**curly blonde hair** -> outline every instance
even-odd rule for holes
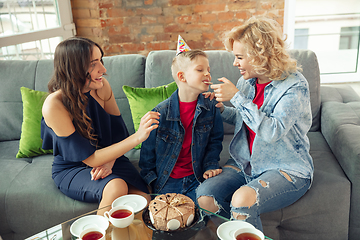
[[[254,68],[254,70],[257,74],[265,76],[272,80],[282,80],[288,77],[292,73],[302,69],[297,66],[297,61],[289,56],[286,48],[285,39],[283,36],[280,25],[274,20],[263,17],[252,17],[246,21],[243,25],[234,28],[225,35],[224,44],[228,51],[232,51],[233,47],[234,41],[238,41],[243,44],[247,55],[250,59],[250,63]]]

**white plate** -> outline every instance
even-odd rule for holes
[[[120,197],[114,200],[112,204],[112,208],[121,205],[131,206],[134,210],[135,214],[139,212],[145,208],[147,204],[147,200],[143,196],[135,194],[129,194]]]
[[[79,237],[81,232],[86,229],[90,227],[98,226],[100,228],[105,230],[107,229],[109,225],[109,221],[104,217],[99,215],[89,215],[80,218],[73,223],[70,228],[70,231],[73,236],[78,237]]]
[[[236,230],[237,230],[240,228],[247,228],[251,227],[253,228],[255,227],[251,224],[243,221],[236,220],[232,220],[234,221],[230,221],[223,223],[218,227],[217,232],[218,237],[222,240],[232,240],[234,239],[233,236]]]

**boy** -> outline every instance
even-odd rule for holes
[[[191,50],[183,46],[177,48],[182,50],[173,60],[171,68],[173,77],[179,88],[166,100],[157,105],[153,110],[160,113],[159,126],[156,130],[152,132],[147,140],[142,144],[139,165],[141,169],[140,174],[143,178],[152,188],[152,192],[161,194],[168,193],[180,193],[189,196],[197,205],[195,190],[203,180],[217,175],[221,173],[218,162],[220,153],[222,149],[223,131],[223,125],[219,109],[215,107],[216,102],[203,97],[202,93],[208,90],[211,80],[209,62],[205,53],[199,50]],[[181,38],[179,42],[184,43]]]

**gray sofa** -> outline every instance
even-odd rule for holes
[[[315,54],[310,51],[291,50],[290,53],[297,59],[304,69],[303,73],[310,83],[313,124],[308,136],[311,144],[311,152],[315,167],[314,179],[311,189],[296,203],[283,209],[262,215],[265,234],[273,239],[349,239],[356,239],[360,234],[360,215],[359,152],[360,122],[359,118],[360,108],[360,97],[349,87],[328,87],[320,86],[319,68]],[[31,158],[16,158],[21,133],[22,115],[22,101],[20,91],[21,86],[47,92],[47,85],[53,70],[52,60],[41,60],[39,61],[0,61],[0,228],[0,235],[4,240],[13,239],[23,239],[82,213],[95,209],[97,205],[75,201],[63,195],[56,187],[51,177],[52,155],[43,155]],[[170,66],[175,50],[149,52],[147,57],[140,55],[122,55],[105,57],[104,62],[107,69],[107,78],[112,86],[119,107],[130,133],[134,132],[129,103],[122,89],[123,84],[134,87],[154,87],[166,84],[171,82]],[[231,53],[224,51],[207,51],[209,57],[213,82],[223,75],[235,83],[240,75],[238,69],[232,66],[233,58]],[[224,124],[225,134],[221,156],[221,165],[229,158],[228,148],[233,132],[233,127]],[[132,150],[126,154],[136,167],[139,157],[139,150]]]

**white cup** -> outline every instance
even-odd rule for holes
[[[121,228],[125,228],[127,227],[133,222],[134,218],[134,211],[132,207],[124,205],[120,205],[113,208],[109,211],[105,211],[104,216],[116,227]],[[116,218],[112,217],[112,214],[120,210],[127,210],[131,212],[132,213],[128,216],[124,218]]]
[[[85,228],[80,234],[79,236],[81,240],[86,240],[86,234],[91,234],[91,233],[95,234],[99,234],[99,232],[102,236],[99,238],[96,239],[101,240],[105,240],[105,234],[106,234],[105,230],[99,227],[95,226],[93,227]],[[94,239],[92,236],[92,238],[88,235],[89,238],[87,239]],[[84,237],[85,235],[85,239]]]
[[[237,240],[236,239],[236,237],[241,234],[244,233],[249,233],[253,234],[259,238],[259,240],[264,240],[264,234],[259,230],[255,228],[241,228],[237,230],[236,230],[234,234],[233,239]]]

